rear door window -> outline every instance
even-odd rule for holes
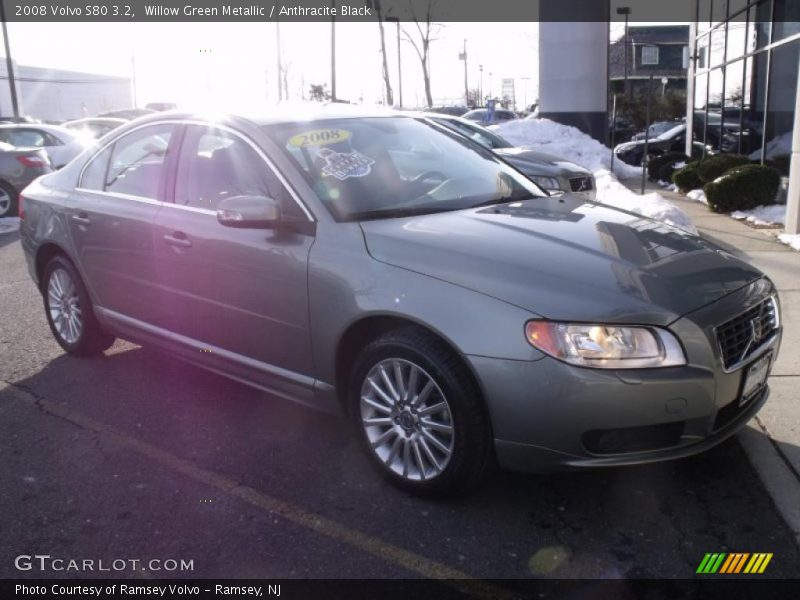
[[[164,174],[169,143],[174,131],[175,125],[162,123],[136,130],[117,140],[113,145],[110,162],[104,184],[104,191],[129,195],[150,199],[158,199],[160,186]]]

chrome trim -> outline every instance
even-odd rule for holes
[[[751,363],[754,360],[760,357],[766,352],[771,349],[780,335],[781,329],[781,324],[779,304],[776,294],[773,294],[761,300],[755,305],[745,309],[730,318],[726,319],[725,323],[737,318],[764,302],[771,302],[773,307],[775,318],[774,334],[765,341],[751,354],[740,360],[728,367],[724,365],[724,354],[717,330],[722,324],[716,326],[712,329],[714,336],[715,347],[718,354],[723,372],[727,374],[732,373]]]
[[[106,318],[168,340],[182,344],[198,351],[207,352],[248,368],[256,370],[273,377],[278,378],[308,388],[313,388],[316,381],[314,378],[291,371],[221,348],[197,340],[136,319],[106,308],[96,306],[95,310],[101,313]]]
[[[237,130],[226,125],[193,119],[165,119],[147,122],[126,130],[107,142],[95,152],[84,164],[78,176],[78,184],[75,189],[82,191],[87,191],[99,194],[117,195],[129,199],[135,199],[150,200],[164,205],[193,210],[215,215],[216,212],[177,204],[173,202],[166,202],[130,195],[98,190],[90,190],[80,187],[83,179],[84,172],[95,158],[107,148],[129,134],[143,128],[162,124],[185,125],[197,125],[224,130],[240,138],[252,148],[261,158],[289,192],[292,198],[311,222],[316,222],[314,216],[300,198],[296,191],[263,150],[248,137]]]

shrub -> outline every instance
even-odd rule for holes
[[[730,212],[738,210],[747,210],[763,205],[774,204],[781,179],[778,171],[771,167],[751,164],[733,168],[717,181],[707,183],[703,188],[710,208],[716,212]]]
[[[672,176],[672,180],[682,192],[685,192],[703,187],[703,183],[700,179],[697,171],[701,161],[695,161],[689,163],[684,167],[676,171]]]
[[[703,160],[701,165],[698,169],[698,176],[703,183],[707,183],[712,182],[733,168],[739,166],[751,164],[751,160],[745,156],[733,154],[718,154],[720,155],[708,156]]]
[[[688,164],[689,160],[684,161],[672,162],[665,164],[659,169],[658,178],[659,181],[672,182],[673,174],[678,170],[682,168]]]
[[[690,159],[682,153],[678,152],[668,152],[662,155],[648,158],[647,168],[648,176],[651,180],[661,180],[660,176],[661,168],[666,165],[672,165],[683,162],[688,162]],[[667,179],[664,181],[669,181],[672,179]]]

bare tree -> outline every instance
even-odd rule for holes
[[[423,75],[427,106],[432,108],[433,102],[432,97],[429,65],[430,51],[430,44],[438,38],[432,37],[441,30],[442,24],[433,23],[433,18],[438,0],[428,0],[422,22],[414,7],[415,1],[409,0],[409,7],[416,32],[413,36],[403,27],[403,36],[414,48],[420,61]]]
[[[310,84],[309,89],[309,94],[310,100],[320,102],[325,102],[331,100],[331,94],[327,88],[327,84]]]
[[[386,96],[385,101],[388,106],[393,106],[393,92],[389,75],[388,60],[386,50],[385,38],[383,22],[383,16],[381,10],[381,4],[380,0],[373,0],[373,4],[379,29],[380,42],[382,58],[382,74],[384,81]]]

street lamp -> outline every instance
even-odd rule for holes
[[[630,92],[628,82],[628,22],[631,11],[630,7],[624,6],[626,7],[618,7],[615,12],[620,15],[624,15],[625,20],[623,44],[624,52],[624,92],[630,97]]]
[[[483,106],[484,97],[483,94],[483,67],[482,63],[479,67],[480,76],[479,83],[479,94],[480,96],[479,101],[481,106]]]

